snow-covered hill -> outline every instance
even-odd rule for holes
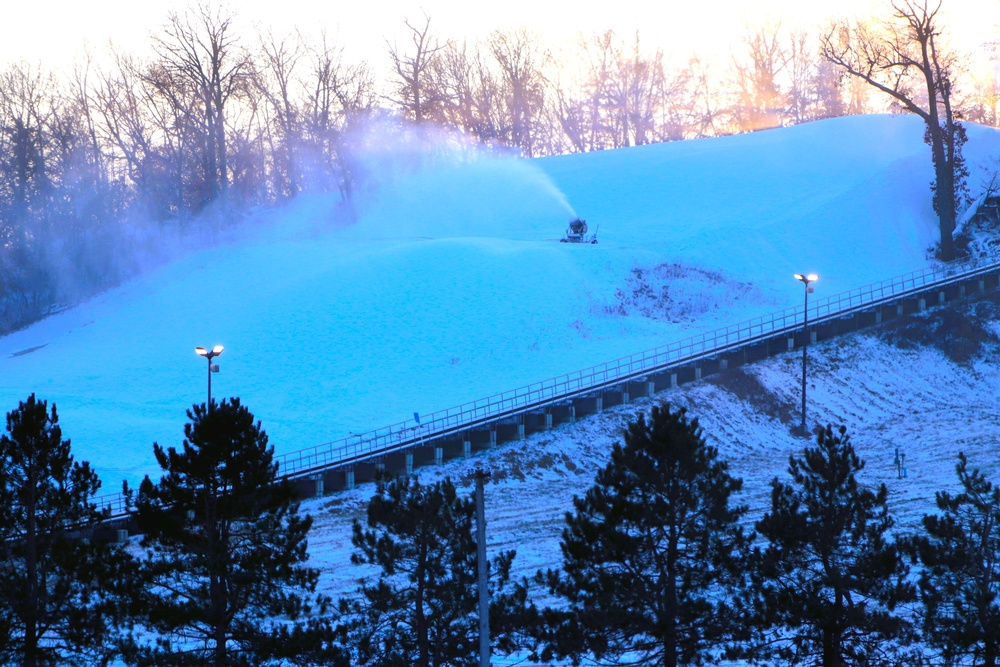
[[[156,473],[151,443],[179,444],[187,406],[205,399],[205,365],[192,348],[223,343],[222,373],[213,377],[214,396],[239,395],[261,420],[279,454],[307,447],[587,366],[799,302],[802,286],[791,278],[793,271],[819,272],[818,294],[831,294],[925,266],[936,229],[927,191],[932,171],[919,120],[906,116],[844,118],[757,134],[528,161],[440,149],[429,165],[387,182],[375,197],[361,202],[356,222],[344,223],[333,199],[303,198],[282,210],[262,212],[233,238],[179,260],[98,298],[0,340],[0,400],[7,410],[32,391],[58,405],[63,426],[78,458],[90,460],[109,488]],[[974,188],[1000,151],[1000,134],[974,126],[967,149]],[[601,228],[598,246],[572,246],[555,242],[574,214]],[[385,150],[372,163],[394,172],[404,151]]]

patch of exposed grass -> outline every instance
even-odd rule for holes
[[[1000,294],[990,293],[972,301],[950,307],[936,308],[918,316],[886,323],[877,334],[880,339],[900,349],[913,349],[921,347],[932,347],[939,350],[954,363],[967,365],[982,355],[986,349],[1000,344],[1000,339],[994,331],[993,323],[1000,318]]]
[[[796,405],[778,396],[769,389],[754,375],[740,366],[709,377],[705,380],[733,394],[739,399],[749,404],[755,412],[762,414],[786,424],[791,423],[796,419]]]

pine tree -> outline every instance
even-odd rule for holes
[[[768,541],[766,548],[756,550],[753,562],[753,582],[762,624],[773,632],[767,640],[777,655],[800,664],[813,664],[825,667],[878,664],[892,655],[907,626],[894,612],[897,604],[914,598],[913,586],[906,582],[907,567],[896,544],[888,540],[893,521],[887,506],[887,490],[884,483],[874,492],[860,485],[856,477],[865,466],[854,450],[843,425],[835,432],[829,427],[816,429],[816,446],[806,448],[802,457],[790,456],[791,485],[776,479],[772,482],[771,508],[756,525],[757,532]]]
[[[747,508],[730,504],[731,495],[741,490],[742,482],[729,474],[727,464],[719,460],[716,448],[707,445],[696,419],[688,419],[684,408],[672,412],[669,406],[654,407],[648,420],[641,414],[626,430],[623,444],[614,445],[609,464],[598,473],[595,485],[581,498],[574,498],[575,512],[567,514],[562,538],[563,570],[539,573],[538,579],[569,605],[564,611],[544,610],[547,627],[542,636],[548,647],[542,657],[569,656],[575,663],[588,656],[597,661],[615,663],[627,656],[630,661],[658,665],[699,664],[716,657],[737,633],[739,625],[725,596],[737,583],[737,558],[749,545],[739,522]]]
[[[355,598],[341,599],[341,612],[348,620],[348,636],[360,665],[384,667],[411,667],[474,666],[478,664],[477,569],[473,498],[460,496],[450,478],[425,486],[414,478],[379,478],[367,509],[366,526],[355,520],[353,527],[354,564],[378,567],[379,573],[374,581],[364,581]],[[491,615],[504,608],[509,597],[499,594],[508,580],[514,551],[500,553],[490,565],[492,594]],[[501,651],[509,649],[506,637],[497,637],[493,644]]]
[[[937,513],[923,516],[925,535],[915,536],[910,543],[910,550],[923,566],[919,582],[919,590],[923,606],[922,623],[924,641],[941,651],[944,664],[960,664],[961,658],[971,658],[972,664],[995,667],[1000,659],[1000,502],[1000,491],[976,469],[969,471],[966,456],[960,452],[956,469],[963,491],[955,496],[943,491],[936,494]]]
[[[101,484],[88,462],[77,463],[71,454],[70,440],[63,440],[55,404],[50,408],[32,394],[6,417],[7,431],[0,439],[0,663],[28,666],[82,664],[108,657],[114,622],[115,596],[121,594],[121,582],[128,580],[131,560],[123,550],[100,539],[91,539],[94,528],[106,515],[92,501]]]
[[[319,572],[305,566],[311,517],[299,515],[292,484],[277,477],[278,469],[266,433],[238,398],[211,405],[196,405],[189,410],[182,450],[154,445],[154,454],[164,473],[157,483],[144,478],[135,501],[135,514],[147,553],[142,565],[146,588],[135,606],[140,625],[155,634],[154,642],[134,637],[126,649],[127,660],[139,665],[211,665],[215,667],[242,665],[299,664],[338,664],[343,657],[333,644],[333,628],[325,616],[327,600],[314,594]]]

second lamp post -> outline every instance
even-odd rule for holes
[[[806,423],[806,383],[807,361],[807,351],[810,338],[808,327],[808,299],[809,293],[814,291],[810,284],[818,280],[818,274],[794,274],[795,278],[803,283],[805,288],[805,296],[803,316],[803,333],[804,337],[803,346],[801,387],[801,413],[802,419],[801,426],[803,435],[808,435]]]
[[[206,358],[208,362],[208,398],[207,409],[210,413],[212,409],[211,378],[213,372],[219,372],[219,365],[212,365],[212,360],[223,352],[224,348],[222,345],[216,345],[211,350],[201,347],[196,347],[196,353],[201,356]]]

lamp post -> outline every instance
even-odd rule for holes
[[[211,378],[213,372],[219,372],[219,366],[216,364],[212,365],[212,359],[220,355],[225,348],[221,345],[216,345],[210,351],[203,347],[196,347],[196,353],[201,356],[207,359],[208,363],[208,399],[207,408],[210,413],[212,409]]]
[[[807,352],[809,340],[808,323],[808,294],[814,290],[810,285],[818,279],[817,274],[794,274],[795,278],[803,283],[805,288],[805,296],[803,316],[803,332],[804,336],[802,366],[801,393],[801,399],[802,403],[801,408],[802,420],[801,425],[803,436],[808,434],[806,423],[806,383],[807,361]]]
[[[487,562],[486,545],[484,498],[484,483],[490,474],[480,468],[475,474],[476,484],[475,500],[476,504],[476,525],[478,590],[479,632],[479,667],[490,667],[491,661],[491,648],[489,622],[488,566]]]

